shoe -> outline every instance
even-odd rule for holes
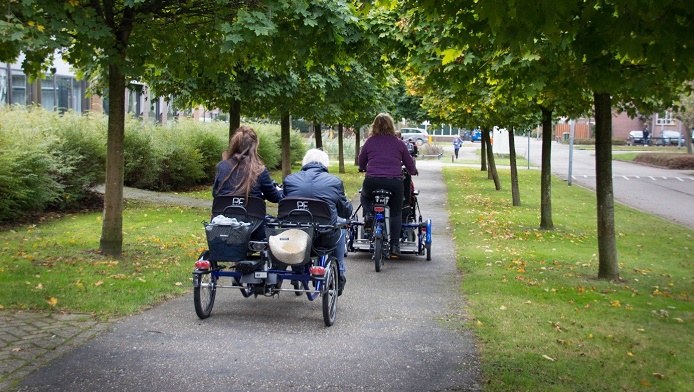
[[[391,258],[396,258],[400,256],[401,256],[400,249],[398,244],[396,244],[391,246]]]
[[[364,217],[364,229],[367,230],[371,230],[373,226],[373,222],[374,218],[373,215],[368,215]]]
[[[343,292],[346,281],[347,281],[345,276],[343,275],[345,274],[341,274],[339,275],[338,284],[338,296],[341,296]]]

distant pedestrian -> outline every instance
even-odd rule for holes
[[[643,131],[643,142],[644,146],[648,146],[649,144],[649,136],[650,134],[648,128],[644,128]]]
[[[458,159],[459,154],[459,150],[463,143],[463,141],[460,137],[459,134],[453,141],[455,159]]]

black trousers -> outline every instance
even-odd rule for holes
[[[372,213],[374,203],[372,193],[375,189],[384,189],[392,192],[388,203],[390,210],[390,238],[391,244],[398,244],[400,237],[402,222],[402,217],[403,197],[404,191],[402,178],[390,178],[366,177],[363,182],[360,200],[365,216]]]

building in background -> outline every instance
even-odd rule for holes
[[[38,105],[48,110],[62,112],[70,110],[79,113],[85,113],[90,111],[108,113],[108,100],[99,96],[87,94],[88,82],[84,80],[77,80],[71,66],[61,59],[58,53],[49,73],[30,83],[28,76],[24,74],[21,65],[24,59],[23,53],[14,63],[0,63],[0,105]],[[126,112],[138,117],[143,120],[149,120],[164,124],[177,115],[184,115],[184,113],[174,113],[171,104],[162,97],[151,98],[147,86],[141,83],[132,83],[132,88],[126,89],[125,100]],[[201,116],[205,111],[197,109],[189,112],[189,116]]]

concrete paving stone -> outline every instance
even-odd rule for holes
[[[11,318],[14,320],[28,320],[41,318],[46,316],[39,313],[31,312],[17,311],[19,312],[12,312]]]
[[[41,331],[29,334],[24,334],[21,336],[21,340],[24,341],[29,341],[41,339],[50,337],[52,334],[48,332],[42,331]]]
[[[56,328],[52,330],[52,333],[57,336],[66,339],[70,338],[80,333],[81,329],[75,327],[61,326],[60,328]]]
[[[14,373],[18,369],[24,365],[24,363],[20,361],[14,360],[4,360],[0,362],[0,380],[6,376]]]
[[[52,324],[52,320],[48,319],[39,319],[33,320],[31,324],[35,327],[41,329],[48,327],[50,327]]]
[[[5,336],[6,340],[9,341],[16,341],[21,340],[21,335],[22,337],[23,333],[21,330],[15,330],[13,331],[6,331],[2,332],[2,335]]]
[[[53,349],[57,346],[61,344],[63,341],[62,339],[58,339],[51,337],[44,339],[38,339],[31,342],[33,344],[41,348],[46,349]]]
[[[82,313],[69,314],[63,313],[58,313],[50,316],[54,319],[59,321],[68,322],[76,321],[80,323],[87,322],[91,321],[92,323],[96,323],[96,321],[92,320],[92,316],[90,314]]]

